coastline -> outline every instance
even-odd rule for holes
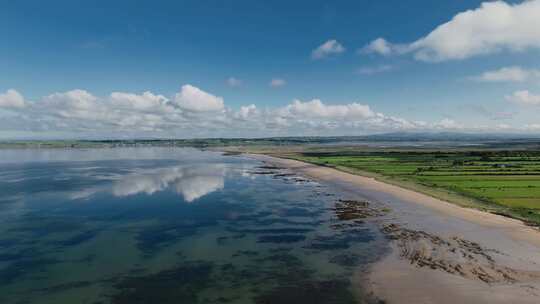
[[[427,186],[408,180],[400,179],[374,172],[361,170],[342,166],[328,166],[324,164],[309,161],[294,157],[267,154],[279,158],[285,158],[332,168],[343,172],[366,177],[373,178],[386,184],[390,184],[402,188],[427,195],[445,202],[448,202],[463,207],[476,209],[481,211],[488,212],[519,220],[538,229],[540,228],[539,222],[530,219],[523,215],[510,210],[510,208],[498,205],[491,202],[487,201],[448,189]]]
[[[377,298],[390,303],[540,303],[540,232],[518,220],[474,209],[461,207],[424,194],[363,176],[295,160],[255,154],[248,154],[248,156],[274,165],[288,168],[313,179],[336,186],[343,190],[381,203],[392,210],[390,217],[381,221],[399,225],[401,231],[419,233],[412,238],[391,241],[391,252],[373,265],[367,275],[358,273],[355,283],[360,284]],[[489,254],[481,253],[470,260],[456,254],[456,248],[464,257],[470,251],[474,256],[477,252],[468,247],[460,248],[461,244],[474,244]],[[435,263],[428,267],[409,257],[410,252],[421,257],[423,262],[428,261]],[[448,266],[460,266],[457,274]],[[437,245],[431,240],[441,240]],[[506,272],[503,277],[497,275]],[[439,264],[444,266],[436,269]]]

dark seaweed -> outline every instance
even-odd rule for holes
[[[82,288],[87,287],[95,283],[88,281],[73,281],[75,282],[70,282],[56,285],[44,288],[37,289],[34,291],[45,293],[56,293],[61,292],[72,289]]]
[[[331,264],[332,263],[337,264],[344,267],[352,267],[358,265],[360,261],[360,256],[355,254],[349,253],[351,254],[340,254],[333,257],[329,260]]]
[[[304,247],[308,249],[325,250],[347,249],[352,245],[350,244],[358,242],[363,243],[369,242],[375,240],[374,234],[367,229],[353,229],[339,234],[328,236],[318,236],[313,239],[309,244]]]
[[[248,229],[250,228],[242,229],[232,227],[228,227],[227,229],[232,232],[248,233],[259,234],[286,234],[303,233],[307,233],[311,231],[313,231],[313,229],[303,228],[262,228]]]
[[[174,243],[183,238],[191,236],[196,234],[198,228],[207,226],[214,225],[215,221],[203,221],[195,223],[168,223],[157,225],[141,230],[136,237],[137,243],[137,248],[146,255],[152,255],[160,248]]]
[[[35,274],[43,271],[48,266],[54,264],[59,263],[59,260],[53,259],[48,259],[44,258],[42,259],[24,259],[16,261],[10,264],[6,267],[0,270],[0,285],[9,284],[28,274],[36,275]]]
[[[302,241],[306,239],[306,236],[302,235],[287,235],[283,234],[285,235],[270,235],[260,236],[257,241],[259,243],[292,243]]]
[[[56,245],[63,246],[74,246],[79,245],[96,237],[99,232],[100,231],[94,230],[90,230],[78,234],[65,240],[55,242]]]
[[[80,222],[73,220],[69,220],[57,218],[49,218],[32,216],[28,216],[24,221],[25,225],[7,230],[10,232],[16,232],[31,233],[34,237],[38,238],[47,236],[52,234],[61,233],[71,233],[74,231],[80,230],[84,227]]]
[[[144,304],[155,303],[164,304],[175,303],[173,304],[184,303],[188,304],[197,303],[199,292],[211,285],[210,275],[213,267],[211,263],[201,262],[192,262],[181,265],[175,268],[144,276],[127,277],[123,279],[114,286],[120,291],[111,296],[111,304]]]
[[[349,289],[350,283],[344,280],[331,280],[329,281],[302,281],[292,285],[281,285],[255,298],[255,302],[258,304],[273,304],[277,303],[282,304],[300,304],[304,303],[315,304],[338,304],[357,303],[353,295]]]

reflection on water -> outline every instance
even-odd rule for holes
[[[115,196],[126,196],[141,193],[152,194],[159,191],[162,191],[168,188],[173,188],[178,194],[182,195],[186,202],[191,202],[209,193],[224,188],[224,182],[225,168],[222,164],[208,165],[201,164],[201,165],[185,167],[179,166],[168,168],[143,170],[143,171],[124,176],[118,181],[114,183],[112,191]]]
[[[258,162],[240,157],[225,157],[215,153],[166,148],[143,148],[139,149],[64,150],[57,155],[49,150],[26,152],[18,160],[13,151],[0,151],[0,156],[15,158],[0,165],[0,220],[0,303],[302,303],[353,303],[358,301],[357,289],[351,287],[351,278],[355,271],[378,256],[385,247],[385,243],[370,224],[337,225],[341,220],[334,212],[334,204],[341,196],[323,187],[280,169],[261,168]]]

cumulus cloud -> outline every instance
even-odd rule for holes
[[[509,4],[503,1],[483,2],[479,8],[458,13],[449,21],[437,27],[427,35],[411,43],[399,45],[392,44],[380,37],[366,46],[364,50],[386,55],[397,53],[412,53],[416,59],[431,62],[466,59],[471,57],[496,53],[504,51],[517,52],[529,49],[536,49],[540,48],[540,0],[530,0],[515,4]]]
[[[220,111],[224,109],[224,105],[223,98],[215,96],[200,89],[191,85],[187,84],[182,86],[181,91],[175,95],[174,101],[176,105],[182,109],[195,112],[203,112]]]
[[[393,53],[394,46],[392,45],[387,41],[383,38],[377,38],[368,44],[358,51],[362,53],[368,54],[373,53],[385,56]]]
[[[78,89],[60,93],[54,93],[43,98],[39,105],[40,107],[49,112],[65,118],[70,118],[93,119],[104,114],[104,109],[102,104],[98,102],[97,97],[84,90]],[[101,115],[94,115],[98,113]]]
[[[269,84],[272,87],[280,87],[286,85],[286,81],[284,79],[278,78],[272,78]]]
[[[58,127],[69,126],[74,130],[101,129],[112,127],[120,129],[145,130],[152,131],[159,128],[155,127],[164,124],[166,117],[163,113],[173,113],[174,109],[165,97],[146,92],[140,95],[129,93],[114,92],[107,98],[99,98],[84,90],[78,89],[70,91],[52,94],[45,97],[40,101],[34,104],[30,112],[31,115],[43,117],[45,122],[50,121],[49,117],[59,117],[63,119],[51,121]]]
[[[511,95],[506,96],[506,100],[517,104],[529,106],[539,106],[540,104],[540,95],[536,95],[531,93],[527,90],[519,90],[521,91],[516,91]]]
[[[463,126],[459,124],[455,121],[451,119],[447,118],[445,118],[440,121],[435,123],[434,123],[433,127],[436,129],[452,130],[463,129]]]
[[[517,66],[511,66],[509,67],[504,67],[496,70],[486,71],[480,75],[471,77],[471,79],[476,81],[483,82],[521,82],[536,81],[540,81],[540,70],[534,69],[525,69],[521,67]]]
[[[325,42],[312,51],[311,56],[313,60],[322,59],[326,57],[343,53],[346,49],[336,40],[332,39]]]
[[[220,121],[224,120],[226,116],[223,99],[215,96],[191,85],[185,85],[171,100],[164,96],[147,91],[140,94],[125,92],[114,92],[105,97],[98,97],[85,90],[79,89],[51,94],[31,103],[27,103],[24,109],[18,110],[21,119],[3,123],[9,125],[2,129],[30,130],[34,132],[50,132],[57,130],[73,133],[83,133],[106,132],[108,137],[114,134],[140,134],[181,130],[189,130],[195,136],[199,130],[209,130],[213,127],[217,128]]]
[[[231,87],[237,87],[242,86],[243,82],[243,81],[234,77],[229,77],[227,80],[227,85],[229,85]]]
[[[299,100],[294,100],[293,103],[282,109],[282,115],[289,116],[296,116],[310,118],[346,119],[363,119],[375,116],[375,114],[368,105],[363,105],[358,103],[354,103],[343,105],[325,105],[320,99],[314,99],[314,100],[303,102]]]
[[[391,65],[380,65],[376,66],[367,66],[358,68],[356,71],[357,74],[366,75],[370,75],[382,73],[390,71],[394,69],[395,68]]]
[[[115,92],[111,93],[110,98],[112,104],[121,108],[130,108],[140,110],[145,110],[158,112],[163,111],[169,111],[173,108],[168,104],[169,100],[162,95],[156,95],[151,92],[147,91],[140,95],[131,93],[119,92]]]
[[[257,117],[260,113],[256,106],[253,104],[246,106],[241,106],[239,111],[234,114],[236,118],[244,120],[248,120],[252,118]]]
[[[467,128],[459,123],[448,119],[436,122],[415,121],[400,117],[377,112],[368,104],[360,102],[354,102],[335,104],[316,99],[304,101],[296,99],[281,107],[267,108],[259,108],[254,104],[242,106],[236,110],[226,107],[222,98],[190,85],[184,85],[178,94],[168,97],[148,91],[141,93],[115,92],[103,97],[97,96],[87,91],[80,89],[50,94],[33,102],[27,102],[25,106],[9,113],[0,122],[0,129],[6,134],[20,134],[26,132],[46,137],[51,134],[63,134],[67,137],[92,138],[191,137],[210,137],[312,135],[356,135],[366,133],[411,130],[415,131],[453,129],[465,130]],[[540,104],[540,98],[526,91],[519,91],[507,97],[511,101],[523,104]]]
[[[17,91],[13,89],[10,89],[5,92],[6,93],[0,94],[0,108],[24,108],[26,105],[26,103],[23,96]]]

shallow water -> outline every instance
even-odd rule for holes
[[[387,244],[373,224],[340,225],[333,208],[336,201],[344,195],[286,170],[265,167],[262,163],[240,156],[223,156],[217,153],[175,148],[131,148],[127,149],[53,150],[0,150],[0,303],[313,303],[355,303],[361,300],[361,289],[351,281],[353,274],[381,255]]]

